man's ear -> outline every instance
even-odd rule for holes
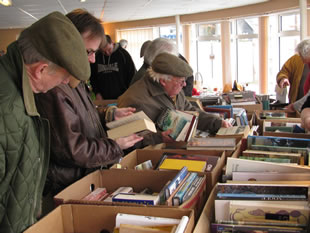
[[[39,62],[35,64],[34,67],[34,74],[35,74],[33,78],[36,80],[37,80],[41,79],[44,73],[48,71],[47,70],[48,64],[44,62]]]
[[[159,82],[162,86],[166,86],[166,81],[162,79],[160,79]]]

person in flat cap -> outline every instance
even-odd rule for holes
[[[118,98],[118,107],[135,107],[139,111],[143,110],[154,123],[160,115],[166,108],[184,111],[195,111],[199,112],[198,129],[211,132],[212,133],[216,133],[220,127],[229,127],[232,125],[216,116],[207,113],[191,105],[181,90],[186,84],[186,77],[191,76],[193,72],[192,68],[188,64],[178,57],[169,53],[160,53],[153,61],[151,67],[147,69],[147,74],[128,89],[123,95]],[[157,133],[150,134],[144,137],[142,143],[137,144],[137,147],[143,147],[148,145],[152,145],[164,142],[172,142],[172,139],[167,135],[171,132],[169,131],[162,132],[159,128]]]
[[[20,37],[7,47],[7,53],[0,57],[0,126],[0,204],[0,232],[12,233],[21,232],[34,223],[40,214],[42,193],[48,169],[50,131],[48,121],[40,116],[37,110],[34,97],[35,93],[46,92],[58,85],[70,83],[70,79],[87,80],[91,74],[83,41],[78,31],[68,18],[59,12],[54,12],[39,20],[21,32]]]
[[[131,81],[130,85],[133,85],[135,82],[144,77],[146,71],[151,65],[155,57],[159,54],[164,52],[176,55],[184,61],[187,62],[185,58],[178,52],[176,44],[171,40],[164,38],[158,38],[152,41],[145,41],[141,48],[140,57],[143,51],[144,60],[143,64],[138,71],[133,77]],[[186,78],[186,85],[183,86],[183,89],[185,96],[192,96],[193,84],[193,80],[194,78],[192,74],[191,76],[187,77]]]
[[[49,120],[51,127],[51,136],[50,165],[44,190],[43,207],[43,214],[46,214],[54,208],[53,197],[59,192],[71,184],[82,178],[90,172],[101,167],[105,167],[110,164],[117,163],[123,155],[123,150],[134,145],[137,142],[143,139],[135,134],[114,140],[108,138],[105,129],[105,121],[116,119],[131,114],[136,109],[132,108],[119,109],[111,107],[100,116],[90,97],[88,88],[85,82],[80,82],[75,89],[66,84],[60,85],[46,93],[41,93],[36,95],[37,108],[41,116]],[[81,9],[75,9],[66,15],[72,22],[81,34],[87,53],[89,63],[95,63],[95,53],[98,49],[100,44],[105,42],[104,38],[105,34],[101,21],[85,10]],[[112,115],[112,119],[107,118]]]

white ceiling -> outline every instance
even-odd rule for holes
[[[104,11],[103,22],[115,22],[154,18],[187,14],[210,11],[247,5],[269,1],[267,0],[86,0],[86,2],[82,3],[78,0],[13,0],[13,5],[9,7],[0,6],[0,28],[23,28],[30,25],[42,17],[53,11],[59,11],[65,14],[76,8],[84,8],[86,9],[97,17],[100,17],[103,7]]]

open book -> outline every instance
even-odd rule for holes
[[[172,129],[172,131],[170,135],[175,141],[186,141],[190,140],[196,129],[198,121],[198,112],[186,112],[167,108],[166,110],[161,113],[157,120],[157,123],[160,129],[164,131],[171,129]]]
[[[157,133],[155,125],[152,121],[143,111],[139,111],[139,112],[133,114],[129,116],[124,117],[118,120],[107,123],[106,125],[110,130],[107,131],[108,137],[112,139],[116,139],[121,137],[125,137],[135,133],[140,135],[141,136],[145,135],[147,133],[152,132]]]

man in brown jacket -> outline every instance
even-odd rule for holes
[[[167,108],[185,111],[198,111],[199,113],[198,129],[215,133],[221,127],[230,127],[231,124],[211,114],[206,113],[191,105],[181,90],[186,84],[185,77],[191,76],[193,72],[191,67],[185,62],[176,56],[168,53],[161,53],[155,58],[147,72],[146,76],[138,81],[127,90],[123,95],[118,98],[118,107],[134,107],[138,111],[144,111],[152,121],[156,122],[157,119],[161,112]],[[150,134],[144,137],[143,144],[138,146],[146,146],[151,144],[155,144],[172,141],[172,140],[168,135],[169,131],[163,132],[158,129],[158,133]]]

